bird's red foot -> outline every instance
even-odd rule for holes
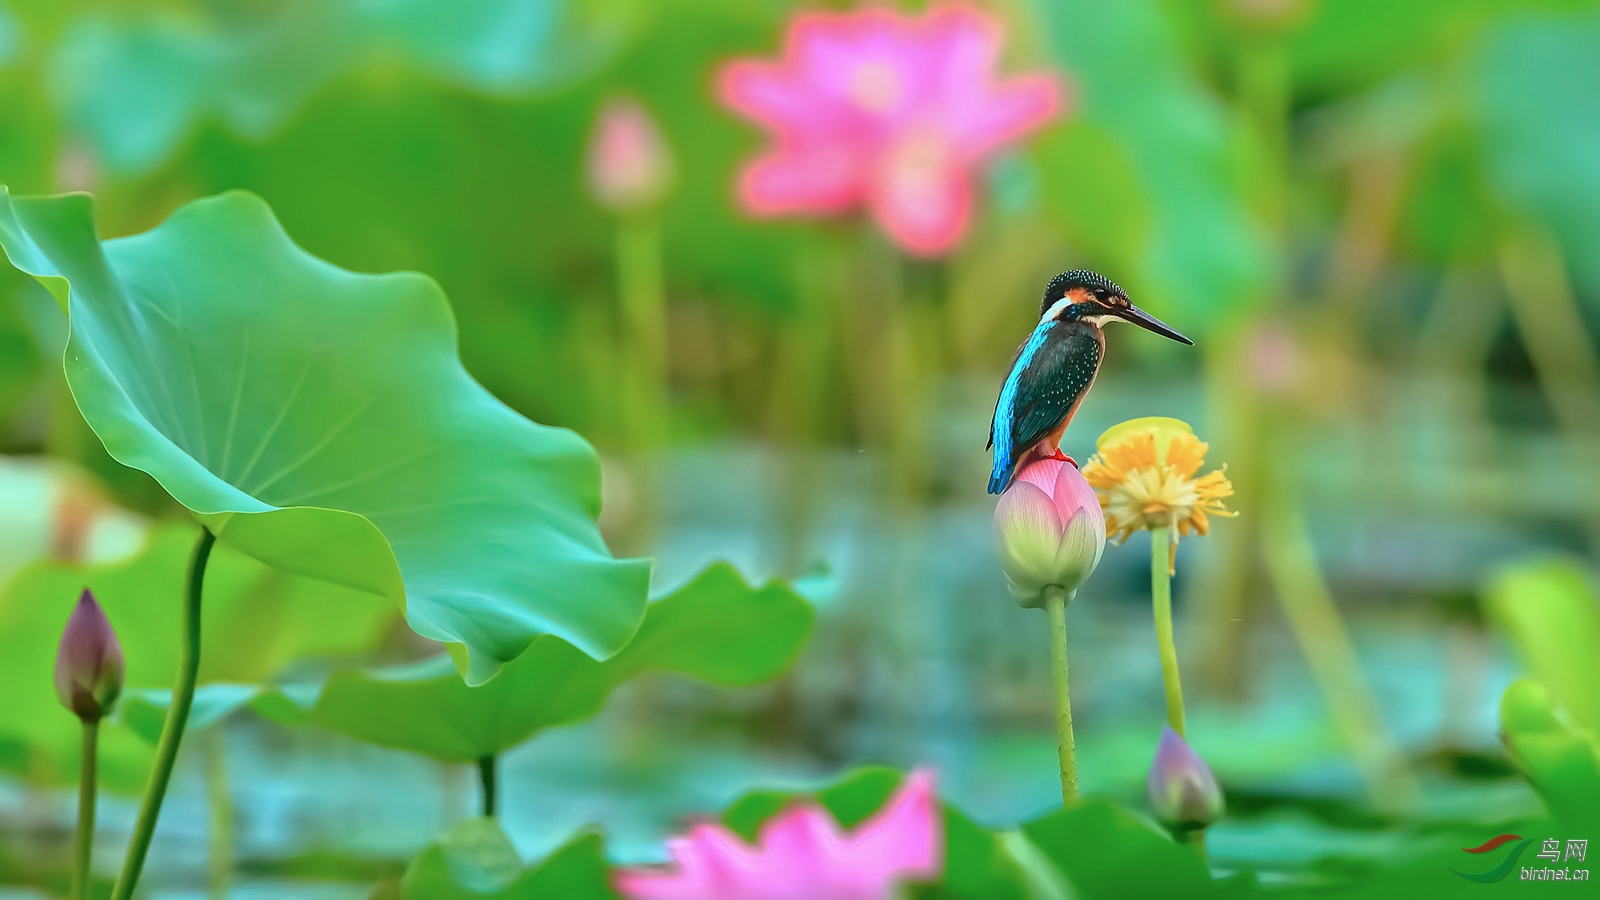
[[[1080,468],[1074,459],[1068,455],[1064,454],[1058,447],[1055,452],[1046,458],[1050,459],[1062,461],[1072,465],[1076,468]]]

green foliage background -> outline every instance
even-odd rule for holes
[[[690,782],[746,836],[798,792],[749,790],[759,776],[700,772],[715,745],[809,787],[848,825],[876,807],[899,775],[854,764],[939,762],[949,773],[952,871],[930,896],[1046,896],[1062,878],[1080,895],[1268,892],[1368,896],[1481,888],[1446,873],[1495,832],[1588,834],[1600,773],[1595,553],[1600,544],[1600,263],[1600,8],[1587,0],[974,0],[1008,26],[1002,72],[1057,71],[1071,98],[1062,118],[982,168],[974,228],[948,259],[906,258],[864,216],[753,221],[734,202],[734,173],[768,138],[715,102],[716,68],[733,56],[775,57],[794,14],[851,3],[726,0],[0,0],[0,243],[17,270],[0,272],[0,450],[59,461],[41,481],[0,482],[0,766],[30,799],[72,782],[78,743],[46,686],[56,632],[79,587],[95,588],[130,652],[127,720],[107,731],[103,777],[112,793],[140,786],[175,663],[176,597],[197,519],[222,534],[209,585],[198,729],[329,758],[331,733],[459,764],[589,718],[633,765],[594,824],[649,821],[649,840],[542,834],[455,814],[374,866],[335,840],[307,878],[406,896],[605,894],[605,860],[648,858],[682,809],[659,799]],[[988,553],[981,436],[998,382],[1052,273],[1081,265],[1111,274],[1142,306],[1199,340],[1196,351],[1115,330],[1108,363],[1067,448],[1083,453],[1100,427],[1141,414],[1183,415],[1229,467],[1242,517],[1183,547],[1179,633],[1198,746],[1229,787],[1232,816],[1212,837],[1212,879],[1137,813],[1156,721],[1138,547],[1110,553],[1073,624],[1093,662],[1081,681],[1085,772],[1103,772],[1094,804],[1053,815],[1036,779],[1049,702],[1036,619],[1006,605]],[[661,125],[677,174],[662,204],[633,219],[601,208],[583,176],[597,110],[621,94],[639,99]],[[644,342],[622,296],[625,245],[641,226],[660,236],[661,320]],[[0,883],[53,885],[63,867],[32,849],[36,799],[0,817]],[[230,465],[231,441],[260,448],[267,485]],[[740,691],[675,686],[658,668]],[[260,390],[240,391],[249,358],[262,360]]]

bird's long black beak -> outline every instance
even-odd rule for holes
[[[1129,322],[1150,331],[1186,345],[1194,345],[1193,341],[1154,317],[1131,305],[1116,310],[1115,314]]]

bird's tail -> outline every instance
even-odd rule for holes
[[[1015,472],[1015,465],[997,453],[994,467],[988,485],[988,494],[1002,494],[1013,480]]]

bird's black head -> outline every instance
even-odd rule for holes
[[[1192,341],[1152,316],[1132,305],[1126,293],[1121,287],[1098,273],[1083,268],[1056,275],[1047,286],[1041,303],[1040,321],[1055,320],[1059,321],[1082,320],[1098,326],[1114,320],[1127,321],[1181,343],[1192,345]]]
[[[1087,269],[1076,269],[1056,275],[1046,287],[1040,309],[1041,319],[1045,318],[1051,308],[1064,299],[1071,299],[1074,304],[1091,301],[1106,304],[1119,300],[1126,305],[1128,297],[1124,290],[1106,277]]]

